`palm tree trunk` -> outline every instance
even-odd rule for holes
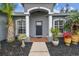
[[[7,38],[7,42],[13,42],[14,40],[14,25],[13,21],[11,17],[9,17],[8,21],[9,19],[8,24],[8,33]]]

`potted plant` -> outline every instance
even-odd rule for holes
[[[73,44],[77,45],[79,41],[79,37],[78,32],[79,31],[75,30],[72,35],[72,44]]]
[[[64,25],[64,30],[63,34],[64,40],[65,45],[70,46],[71,42],[71,20],[67,20],[65,24]]]
[[[70,46],[71,42],[71,33],[69,32],[64,32],[63,37],[64,37],[64,41],[65,45]]]
[[[28,37],[24,34],[19,34],[18,39],[22,44],[21,43],[21,47],[25,47],[25,43],[24,40],[25,39]]]
[[[51,28],[51,31],[53,39],[52,42],[54,46],[58,46],[59,42],[58,36],[59,32],[59,29],[57,28]]]
[[[78,39],[78,43],[79,41],[79,28],[77,31]]]

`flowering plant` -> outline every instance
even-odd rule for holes
[[[67,38],[71,37],[71,33],[69,32],[64,32],[63,34],[64,38]]]
[[[64,39],[64,41],[67,46],[70,46],[71,40],[71,33],[69,32],[65,32],[63,33]]]

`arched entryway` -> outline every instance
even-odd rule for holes
[[[48,11],[47,10],[39,9],[33,9],[35,10],[31,10],[30,13],[29,20],[30,18],[29,23],[29,32],[30,36],[32,39],[30,40],[35,41],[47,41],[48,33]]]
[[[31,11],[30,10],[30,15],[29,20],[30,18],[29,23],[29,27],[30,31],[29,29],[30,37],[48,37],[48,11],[40,9],[36,9]]]
[[[29,38],[34,37],[34,38],[37,37],[35,38],[40,37],[38,38],[42,37],[45,38],[45,37],[49,38],[47,37],[51,37],[51,33],[50,30],[52,26],[52,12],[51,14],[50,9],[43,7],[35,7],[28,9],[26,13],[25,12],[26,16],[26,33],[27,37],[31,37]]]

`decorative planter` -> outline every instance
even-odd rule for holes
[[[67,37],[69,38],[64,38],[65,45],[70,46],[71,42],[71,37]]]
[[[79,31],[77,32],[78,38],[78,43],[79,41]]]
[[[79,41],[79,35],[72,35],[72,44],[73,44],[77,45]]]
[[[64,32],[64,36],[63,34],[64,38],[64,41],[65,45],[70,46],[71,42],[71,33],[69,32]]]
[[[25,47],[25,43],[23,39],[22,42],[21,47]]]
[[[52,42],[54,46],[58,46],[59,42],[59,40],[56,41],[52,40]]]
[[[20,34],[18,37],[18,40],[22,43],[21,46],[21,47],[25,47],[25,43],[24,40],[28,37],[24,34]]]

